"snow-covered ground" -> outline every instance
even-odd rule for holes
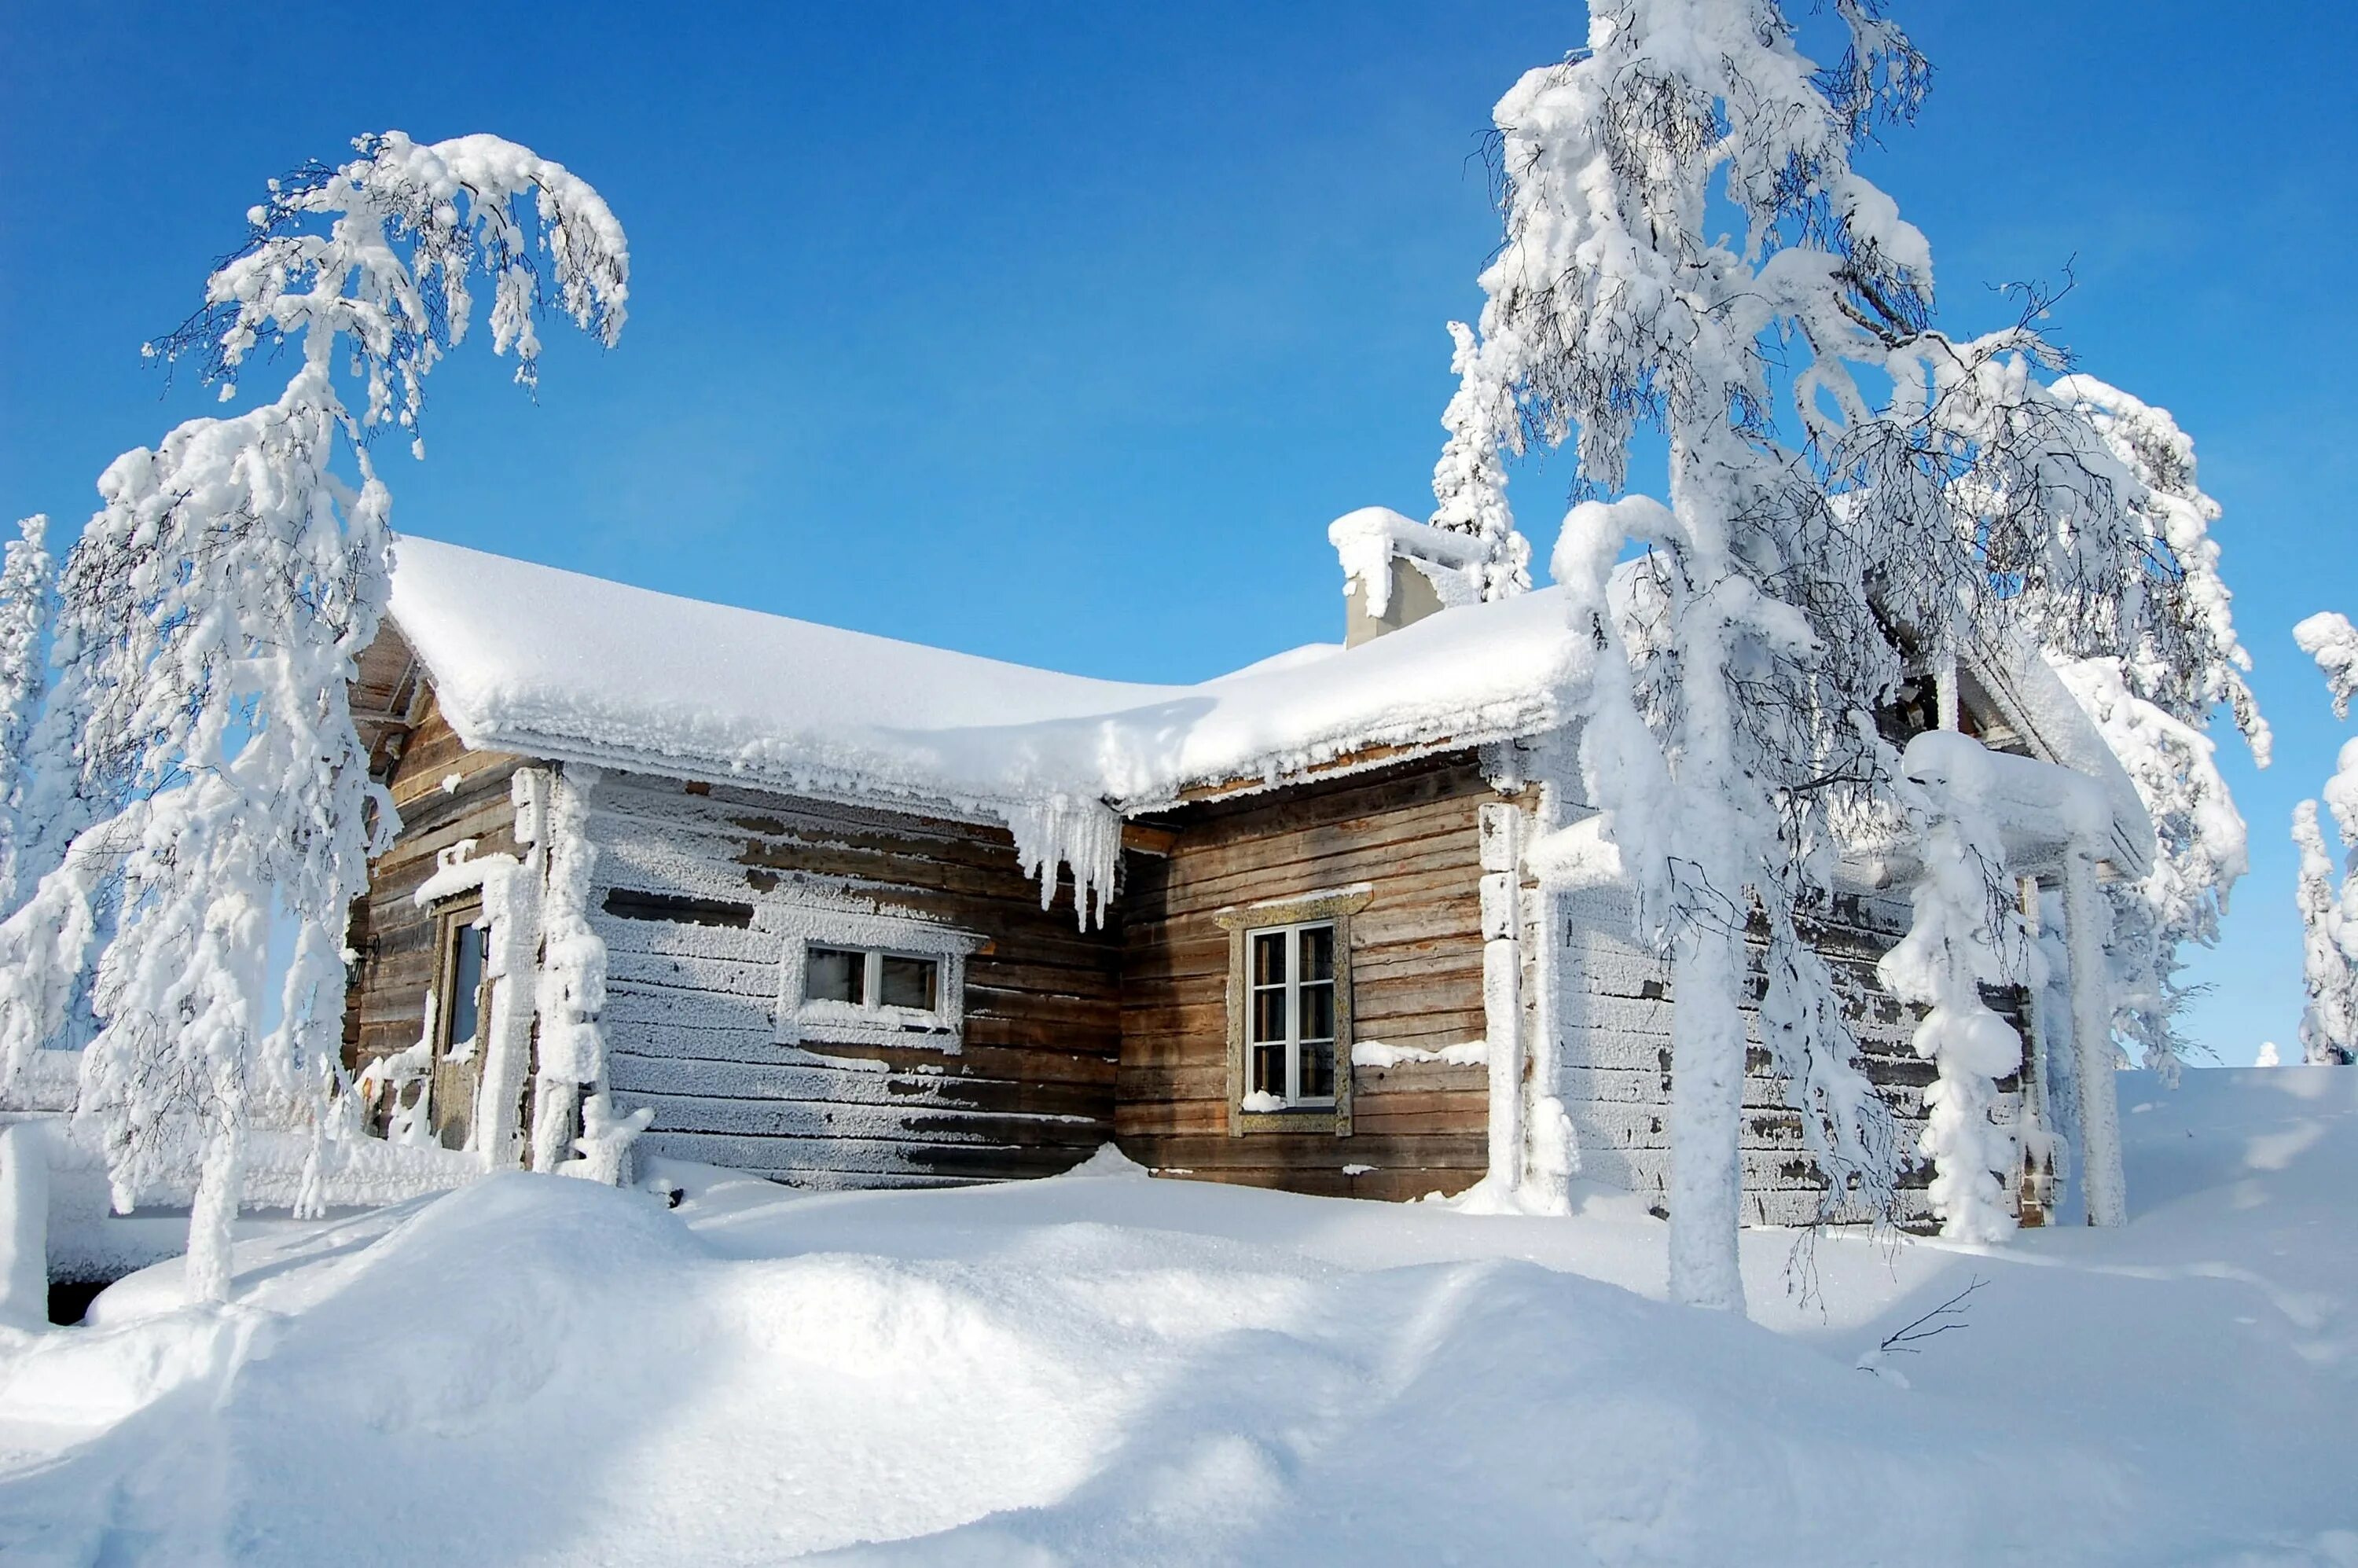
[[[91,1326],[0,1339],[0,1559],[11,1563],[757,1563],[811,1553],[854,1563],[2358,1563],[2358,1070],[2190,1072],[2174,1095],[2139,1075],[2121,1079],[2136,1221],[2125,1230],[2032,1232],[1999,1250],[1822,1238],[1799,1299],[1792,1234],[1747,1234],[1753,1323],[1662,1303],[1662,1228],[1617,1196],[1594,1195],[1574,1220],[1489,1217],[1152,1179],[1111,1158],[1056,1181],[953,1192],[805,1195],[693,1167],[684,1205],[524,1173],[311,1230],[241,1244],[237,1305],[210,1313],[178,1306],[177,1263],[133,1277],[100,1298]],[[1979,1279],[1958,1327],[1862,1370],[1883,1337]]]

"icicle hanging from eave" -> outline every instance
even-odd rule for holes
[[[1094,918],[1099,925],[1114,891],[1120,852],[1122,819],[1109,806],[1096,798],[1076,798],[1060,792],[1038,800],[1009,803],[1001,809],[1014,839],[1019,861],[1025,873],[1039,878],[1043,910],[1053,905],[1060,866],[1072,869],[1077,925],[1086,931]]]

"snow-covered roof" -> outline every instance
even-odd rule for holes
[[[1298,651],[1198,685],[1141,685],[1067,675],[662,593],[407,535],[398,543],[391,615],[432,681],[444,715],[468,746],[827,795],[893,797],[989,809],[1061,795],[1140,809],[1169,803],[1190,786],[1269,779],[1384,749],[1482,743],[1555,726],[1585,658],[1554,591],[1448,611],[1351,650]]]

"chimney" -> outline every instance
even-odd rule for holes
[[[1354,647],[1443,610],[1480,601],[1480,570],[1487,552],[1482,541],[1471,535],[1439,529],[1383,507],[1366,507],[1346,514],[1329,525],[1328,537],[1337,553],[1345,576],[1346,647]]]

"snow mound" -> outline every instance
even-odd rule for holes
[[[2125,1230],[2029,1232],[2002,1251],[1821,1238],[1806,1303],[1780,1296],[1793,1237],[1750,1232],[1746,1264],[1762,1325],[1660,1303],[1662,1227],[1623,1205],[1585,1203],[1574,1218],[1493,1217],[1152,1179],[1107,1152],[1073,1178],[948,1192],[808,1195],[678,1166],[685,1202],[519,1173],[242,1252],[238,1305],[198,1313],[134,1281],[101,1299],[95,1327],[0,1339],[0,1554],[65,1563],[571,1562],[1168,1563],[2330,1563],[2354,1520],[2340,1466],[2358,1429],[2353,1395],[2358,1072],[2190,1073],[2180,1095],[2125,1075],[2124,1119],[2143,1211]],[[1884,1359],[1907,1380],[1856,1369],[1863,1353],[1978,1278],[1964,1329]]]

